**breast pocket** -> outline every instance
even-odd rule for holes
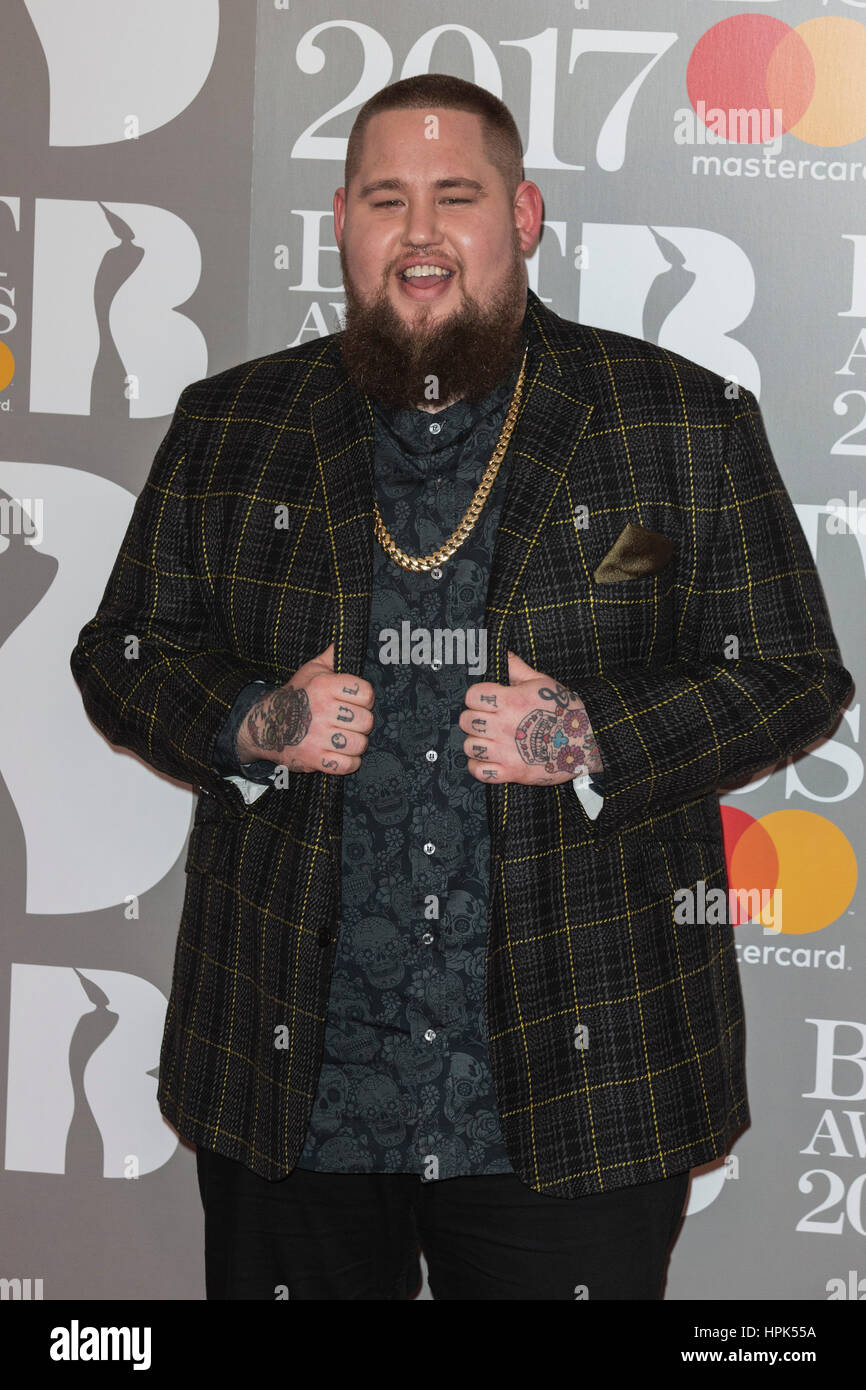
[[[518,630],[524,637],[536,668],[567,680],[589,670],[666,662],[675,649],[675,582],[667,570],[654,575],[603,584],[583,579],[551,588],[535,583],[527,588],[517,611]]]

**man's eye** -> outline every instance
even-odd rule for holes
[[[469,203],[474,201],[470,198],[447,197],[442,201],[450,203]],[[399,199],[391,199],[376,202],[372,205],[376,208],[394,205],[400,201]]]

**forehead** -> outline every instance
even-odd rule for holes
[[[475,169],[492,169],[483,147],[482,117],[471,112],[431,106],[411,109],[379,112],[370,119],[365,129],[360,167],[366,176],[372,171],[383,173],[386,165],[401,164],[407,174],[420,168],[432,170],[437,164],[459,152],[464,165],[472,164]]]

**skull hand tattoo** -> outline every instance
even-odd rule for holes
[[[309,731],[312,715],[306,690],[287,686],[272,693],[255,704],[247,717],[247,731],[254,744],[261,749],[278,750],[300,744]]]
[[[515,743],[522,760],[530,765],[542,765],[549,774],[570,772],[576,777],[585,768],[591,771],[601,771],[601,763],[596,741],[591,731],[589,718],[582,708],[571,708],[573,700],[580,703],[580,696],[559,683],[552,689],[545,687],[539,689],[539,698],[553,702],[553,709],[536,708],[519,722],[515,735]]]

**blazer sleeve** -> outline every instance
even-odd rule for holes
[[[265,783],[273,779],[276,772],[276,765],[273,760],[258,759],[242,765],[237,754],[237,740],[241,725],[254,704],[266,693],[281,688],[259,680],[241,690],[227,719],[218,736],[214,746],[214,767],[221,775],[242,777],[249,781],[259,781]]]
[[[728,431],[724,456],[712,455],[708,465],[719,467],[715,535],[684,602],[701,605],[691,625],[680,614],[680,630],[693,633],[672,664],[596,673],[578,682],[604,764],[604,804],[592,824],[575,797],[565,799],[566,814],[603,840],[657,812],[674,808],[796,753],[831,730],[852,688],[852,677],[842,664],[813,558],[769,445],[757,400],[750,391],[741,390]]]
[[[138,500],[95,616],[82,628],[69,662],[89,718],[113,745],[128,748],[157,770],[209,792],[232,814],[242,815],[247,805],[239,789],[216,771],[213,750],[240,691],[260,677],[260,672],[225,648],[217,634],[205,585],[196,568],[190,530],[188,427],[184,405],[191,387],[182,393]]]

